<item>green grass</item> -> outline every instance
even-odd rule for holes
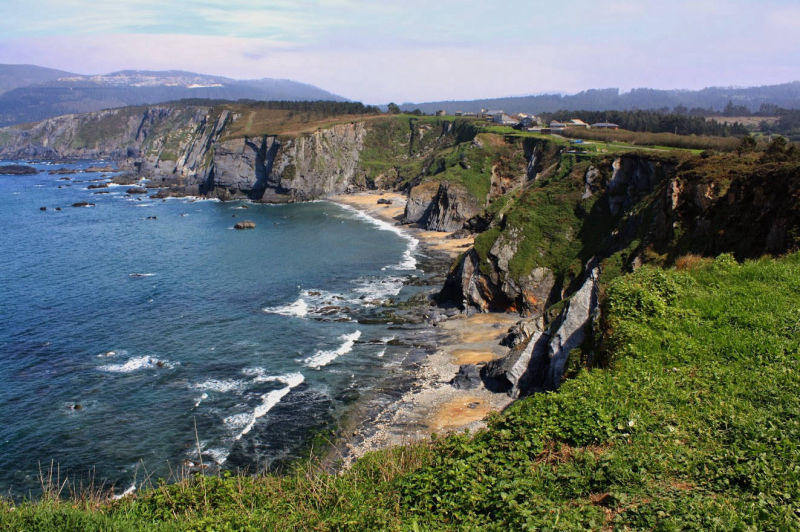
[[[0,504],[0,528],[15,530],[169,530],[298,529],[335,530],[393,529],[574,530],[612,528],[671,530],[793,530],[800,527],[800,394],[800,253],[778,260],[764,259],[738,264],[729,255],[697,262],[691,270],[667,270],[645,267],[609,283],[604,302],[604,338],[597,358],[606,368],[581,369],[555,393],[540,394],[518,401],[474,436],[455,435],[432,442],[370,454],[342,475],[328,475],[305,463],[288,475],[199,477],[151,489],[125,500],[109,503],[47,500],[36,504]]]

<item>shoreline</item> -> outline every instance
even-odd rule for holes
[[[434,319],[426,318],[426,325],[435,338],[427,353],[418,360],[404,361],[400,380],[409,382],[388,404],[353,412],[340,435],[323,461],[329,466],[337,463],[346,468],[356,459],[371,451],[421,440],[432,435],[466,430],[472,432],[486,426],[485,419],[492,412],[501,411],[513,401],[508,395],[489,391],[481,383],[470,389],[459,389],[450,384],[462,364],[482,364],[506,354],[510,349],[499,344],[509,327],[520,319],[518,315],[498,313],[441,315],[434,312]],[[430,231],[400,223],[407,197],[397,192],[365,192],[329,197],[327,201],[348,206],[392,225],[419,241],[422,250],[448,257],[451,261],[472,245],[472,237],[451,239],[451,233]],[[388,200],[390,204],[377,204],[379,199]]]

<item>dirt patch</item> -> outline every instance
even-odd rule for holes
[[[478,364],[487,362],[496,358],[495,354],[489,351],[483,350],[461,349],[454,349],[451,354],[454,358],[454,362],[459,365],[468,364]]]
[[[475,421],[483,419],[492,409],[488,403],[483,399],[475,395],[469,395],[452,400],[441,405],[428,422],[428,428],[435,432],[454,429],[465,426]]]

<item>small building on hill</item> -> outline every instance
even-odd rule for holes
[[[511,116],[502,112],[500,112],[492,115],[492,122],[496,124],[507,125],[515,125],[519,123],[519,121]]]
[[[570,127],[579,127],[588,128],[591,126],[585,122],[580,119],[574,118],[569,121],[567,125]]]
[[[600,129],[619,129],[620,126],[614,123],[602,122],[600,123],[595,123],[591,125],[591,128]]]
[[[436,112],[436,116],[446,116],[446,111],[444,110],[437,110]]]

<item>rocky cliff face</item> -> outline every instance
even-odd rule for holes
[[[359,157],[367,131],[363,122],[336,125],[313,133],[284,138],[269,136],[226,138],[231,125],[241,117],[234,113],[205,106],[172,106],[167,105],[118,109],[82,115],[70,115],[47,120],[28,128],[7,128],[0,130],[0,158],[86,158],[118,160],[121,168],[145,176],[177,193],[210,195],[224,198],[243,197],[266,201],[305,200],[365,187],[364,173],[359,166]]]
[[[359,166],[359,158],[367,132],[364,122],[336,125],[326,129],[289,139],[279,146],[270,162],[276,190],[285,191],[294,198],[300,200],[312,199],[356,189],[364,189],[366,185],[365,175]]]
[[[631,211],[676,172],[673,164],[636,156],[612,158],[573,168],[568,175],[552,185],[554,192],[548,193],[534,182],[545,170],[544,166],[551,167],[550,180],[554,172],[552,154],[545,158],[545,146],[533,143],[525,147],[532,177],[527,194],[532,198],[510,207],[517,210],[514,217],[496,216],[489,225],[494,237],[481,253],[476,247],[466,253],[448,277],[441,296],[481,310],[516,311],[526,315],[541,315],[547,306],[559,300],[577,287],[575,277],[566,277],[576,260],[586,261],[579,255],[597,251],[602,256],[607,256],[624,247],[639,234],[642,213]],[[558,194],[560,204],[549,215],[561,217],[564,211],[576,213],[574,217],[557,224],[531,212],[540,209],[551,209],[547,205],[554,194]],[[521,254],[527,255],[527,267],[520,271],[520,266],[512,264]],[[659,218],[661,226],[666,224],[666,216]]]
[[[426,229],[436,231],[452,232],[462,228],[465,222],[482,211],[482,204],[462,186],[444,181],[442,182],[427,182],[413,187],[410,191],[403,218],[403,223],[415,223]]]
[[[598,311],[598,288],[600,269],[593,260],[587,267],[588,274],[580,288],[569,298],[562,311],[547,330],[543,330],[539,322],[533,322],[537,325],[531,330],[522,329],[522,334],[507,356],[489,362],[482,370],[482,376],[489,386],[498,391],[503,391],[514,397],[542,391],[555,390],[560,386],[564,376],[570,352],[579,347],[592,335],[594,322]]]

